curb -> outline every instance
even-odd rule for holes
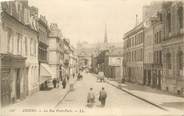
[[[162,110],[167,111],[169,110],[159,105],[154,103],[139,96],[127,90],[122,88],[123,87],[119,87],[109,82],[111,81],[107,80],[107,77],[105,81],[105,82],[110,85],[125,92],[130,95],[135,97],[141,100],[154,106]],[[97,74],[91,74],[94,75],[97,79]]]
[[[62,102],[71,91],[70,89],[68,90],[67,91],[64,95],[65,96],[62,96],[60,100],[58,100],[60,101],[55,104],[57,105],[54,105],[54,109],[55,108],[61,104]],[[77,81],[76,79],[74,83],[74,86]]]
[[[133,92],[129,92],[129,91],[119,87],[113,84],[108,81],[105,81],[106,83],[119,89],[129,94],[130,95],[131,95],[139,99],[152,105],[156,107],[165,111],[169,111],[168,110],[159,105],[152,102],[141,97],[137,95],[132,93]]]

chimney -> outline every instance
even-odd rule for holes
[[[137,26],[139,22],[138,21],[138,15],[136,13],[136,26]]]

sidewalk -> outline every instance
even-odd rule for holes
[[[24,100],[14,104],[9,107],[9,108],[24,107],[32,107],[36,108],[41,107],[47,107],[45,108],[49,107],[51,108],[55,107],[55,106],[60,100],[61,99],[63,98],[68,91],[68,87],[69,89],[68,85],[67,88],[63,89],[64,88],[54,88],[50,90],[44,91],[40,91],[36,93],[31,96],[29,96]]]
[[[11,105],[5,108],[5,109],[18,108],[32,107],[33,108],[54,108],[65,96],[67,94],[70,92],[69,83],[68,81],[66,88],[64,89],[63,90],[62,86],[60,82],[60,86],[59,88],[55,88],[48,90],[40,91],[30,96],[29,96],[25,99],[21,101]],[[76,81],[76,77],[74,83],[74,85]]]
[[[183,112],[184,110],[184,98],[176,96],[171,95],[165,92],[151,88],[149,87],[136,84],[134,84],[126,82],[123,84],[119,84],[118,82],[106,79],[106,82],[112,85],[122,89],[123,90],[128,93],[138,98],[150,103],[151,104],[155,105],[164,109],[172,111],[179,111]]]

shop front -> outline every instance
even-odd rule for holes
[[[40,68],[40,81],[39,79],[40,86],[40,90],[45,90],[49,88],[49,84],[53,85],[52,84],[52,72],[48,64],[44,63],[41,63]]]
[[[1,54],[0,61],[1,59],[1,107],[6,106],[12,103],[14,103],[25,98],[27,95],[28,88],[26,82],[27,84],[27,76],[25,72],[25,58],[21,56],[17,56],[9,54]]]

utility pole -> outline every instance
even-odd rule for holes
[[[138,15],[136,13],[136,25],[135,26],[139,25],[138,24]]]

